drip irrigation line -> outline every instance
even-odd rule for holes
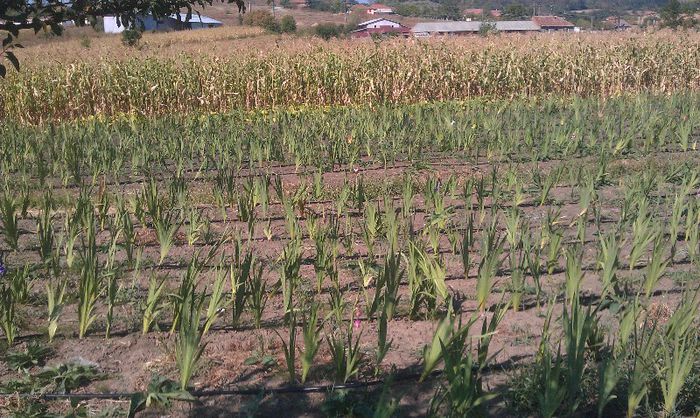
[[[236,326],[230,325],[215,325],[210,328],[210,331],[221,332],[240,332],[258,330],[269,331],[284,327],[283,323],[268,320],[258,329],[254,325],[250,324]],[[29,341],[35,338],[42,338],[47,335],[35,332],[16,336],[14,340],[18,342],[25,341]],[[663,290],[657,289],[650,295],[654,297],[665,295],[681,294],[683,290],[677,289]],[[124,337],[138,332],[140,336],[140,329],[122,330],[109,333],[113,337]],[[354,318],[344,318],[341,322],[346,323],[356,320],[367,322],[378,321],[378,317],[371,317],[362,316]],[[587,306],[602,302],[599,295],[592,294],[584,297]],[[521,310],[527,310],[537,307],[536,301],[522,302]],[[104,328],[93,330],[86,338],[94,337],[103,338]],[[460,309],[455,313],[465,314],[474,313],[474,310]],[[394,315],[394,319],[399,320],[409,318],[408,314],[402,315]],[[160,324],[163,330],[169,329],[173,323]],[[561,295],[555,299],[555,303],[561,303],[565,298]],[[680,265],[689,264],[688,259],[681,262],[675,262],[674,265]],[[494,308],[502,303],[497,303],[487,310],[491,312]],[[300,327],[304,324],[297,322],[295,327]],[[76,324],[78,320],[69,322],[69,324]],[[168,331],[160,331],[161,334],[168,334]],[[624,296],[633,296],[633,294],[625,293]],[[562,269],[554,272],[561,273],[565,270]],[[0,397],[9,395],[0,393]],[[155,331],[150,331],[149,334],[155,333]],[[447,281],[456,280],[448,278]]]
[[[521,157],[521,154],[507,153],[501,158],[489,160],[486,155],[459,154],[454,157],[458,164],[443,162],[445,152],[437,151],[429,153],[422,159],[397,159],[390,167],[370,161],[371,167],[364,167],[362,171],[373,171],[393,169],[402,169],[411,168],[414,162],[423,161],[432,166],[448,167],[473,165],[476,169],[480,166],[488,166],[509,161],[516,157]],[[241,171],[248,171],[231,177],[236,178],[246,178],[252,176],[256,177],[265,174],[264,169],[282,169],[282,172],[272,173],[282,176],[286,176],[315,173],[315,167],[307,165],[301,174],[294,171],[286,171],[285,169],[293,170],[294,164],[270,161],[267,166],[262,169],[256,168],[251,168],[250,163],[256,163],[245,159],[241,164]],[[635,154],[644,158],[661,154],[680,154],[687,155],[696,152],[691,150],[685,151],[665,147],[654,152]],[[110,181],[104,185],[108,186],[139,184],[146,179],[146,174],[139,174],[132,176],[136,179]],[[200,171],[206,174],[223,170],[219,168],[207,168],[200,170],[193,168],[183,169],[183,173],[194,174]],[[348,173],[352,170],[347,163],[337,169],[332,169],[323,173]],[[579,157],[580,160],[595,160],[597,155],[587,155]],[[129,177],[131,170],[131,165],[118,174]],[[81,186],[73,183],[64,187],[64,189],[75,189]],[[546,162],[558,162],[565,161],[565,158],[552,158]],[[159,167],[166,170],[175,163],[167,163]],[[531,164],[532,160],[523,160],[516,163],[525,164]],[[28,180],[39,181],[39,176],[30,176]],[[617,158],[612,161],[624,161],[632,158]],[[165,181],[167,177],[161,176],[160,181]],[[84,179],[89,179],[93,176],[85,175]],[[211,178],[216,177],[212,174]]]
[[[257,162],[247,160],[242,162],[239,169],[235,167],[198,169],[192,168],[181,171],[186,174],[192,174],[196,176],[185,180],[202,182],[216,178],[216,173],[229,168],[235,168],[238,174],[228,176],[235,179],[243,179],[251,177],[258,177],[268,174],[283,176],[299,176],[317,173],[316,167],[305,165],[303,171],[297,172],[294,164],[284,163],[273,163],[262,168],[251,167]],[[458,163],[443,163],[445,157],[438,151],[425,156],[422,161],[429,165],[447,167],[475,165],[489,165],[490,161],[479,163],[479,159],[486,159],[486,155],[475,156],[467,154],[452,156]],[[105,182],[105,186],[125,186],[143,183],[150,177],[163,182],[171,178],[165,175],[142,173],[130,176],[132,166],[127,167],[119,173],[121,177]],[[379,163],[374,160],[366,161],[371,165],[361,168],[363,172],[410,169],[416,159],[397,159],[391,166]],[[333,167],[330,171],[324,170],[322,174],[352,173],[352,167],[346,162],[337,168]],[[63,186],[64,190],[78,189],[83,186],[75,183]],[[163,171],[167,171],[176,163],[166,163],[159,167]],[[30,176],[28,180],[39,181],[39,176]],[[84,175],[81,179],[92,179],[92,175]],[[276,172],[268,172],[264,170],[282,169]],[[118,180],[124,176],[129,176],[129,180]]]
[[[263,394],[288,394],[321,393],[337,390],[356,390],[383,385],[394,385],[408,382],[421,383],[420,379],[423,374],[418,372],[413,373],[391,374],[386,378],[366,381],[360,381],[341,384],[332,384],[309,386],[299,386],[295,385],[276,387],[258,387],[219,389],[201,390],[194,390],[189,392],[194,398],[201,398],[221,396],[255,396]],[[24,398],[50,400],[90,400],[94,399],[109,400],[126,400],[145,392],[111,392],[108,393],[0,393],[0,398]],[[495,371],[502,371],[519,368],[521,363],[510,361],[488,364],[480,368],[476,365],[472,366],[473,370],[483,375],[489,374]],[[444,370],[433,370],[423,381],[440,377],[444,374]]]

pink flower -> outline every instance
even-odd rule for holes
[[[359,308],[358,306],[355,310],[354,315],[354,320],[353,324],[355,329],[359,329],[361,325],[360,315],[361,313]]]

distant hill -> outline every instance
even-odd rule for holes
[[[560,13],[569,12],[575,10],[586,10],[595,9],[624,11],[625,10],[636,10],[645,9],[658,10],[666,4],[668,0],[567,0],[527,1],[528,0],[519,2],[531,8],[536,7],[539,14]],[[503,8],[519,1],[507,0],[469,0],[465,1],[451,0],[433,0],[433,3],[455,5],[462,9],[469,8]],[[412,0],[394,0],[393,2],[385,1],[390,4],[394,4],[419,3]]]

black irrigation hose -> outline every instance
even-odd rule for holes
[[[390,374],[388,378],[353,382],[342,384],[332,384],[312,386],[295,386],[244,388],[198,390],[189,392],[193,397],[198,398],[221,396],[253,396],[264,394],[324,393],[334,390],[351,390],[362,389],[386,384],[390,385],[412,381],[418,383],[422,373],[415,372],[396,375]],[[111,400],[126,400],[136,395],[143,394],[143,392],[113,392],[109,393],[77,393],[73,394],[67,393],[0,393],[0,399],[5,398],[39,399],[46,400],[90,400],[94,399]],[[482,375],[489,374],[495,371],[503,371],[521,367],[521,363],[513,362],[511,357],[511,361],[489,364],[481,368],[477,366],[472,367],[474,371],[479,371]],[[428,378],[433,379],[443,375],[445,370],[435,370],[428,374]]]
[[[189,392],[193,397],[198,398],[221,396],[254,396],[264,394],[324,393],[334,390],[351,390],[362,389],[386,384],[390,385],[412,381],[417,383],[423,373],[408,373],[399,375],[390,375],[385,379],[378,379],[367,381],[361,381],[342,384],[332,384],[312,386],[288,386],[268,388],[269,387],[247,388],[217,389],[193,391]],[[74,394],[48,393],[0,393],[0,398],[13,398],[53,400],[90,400],[94,399],[111,400],[125,400],[144,392],[113,392],[111,393],[78,393]],[[505,370],[519,367],[519,365],[511,362],[506,365],[503,362],[484,366],[480,370],[478,366],[473,366],[474,370],[487,375],[495,370]],[[443,375],[445,370],[436,370],[428,374],[428,378],[432,379]]]

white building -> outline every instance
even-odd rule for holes
[[[386,27],[399,28],[403,26],[397,22],[387,19],[383,18],[379,18],[363,22],[358,25],[358,29],[372,29]]]
[[[375,3],[368,8],[367,13],[372,15],[377,14],[392,14],[394,13],[393,9],[385,5],[379,4],[380,3]]]
[[[540,26],[531,21],[500,21],[492,22],[470,21],[446,21],[442,22],[426,22],[418,23],[411,29],[415,37],[426,37],[436,35],[460,35],[477,34],[483,29],[490,29],[504,33],[529,33],[542,31]]]
[[[155,18],[151,15],[137,17],[137,26],[146,31],[161,31],[178,30],[195,29],[219,27],[223,25],[220,21],[214,19],[203,15],[192,14],[188,22],[186,13],[181,13],[178,21],[178,15],[174,14],[158,19]],[[104,16],[104,29],[105,33],[112,33],[114,34],[123,32],[126,28],[124,24],[120,24],[115,16]]]

